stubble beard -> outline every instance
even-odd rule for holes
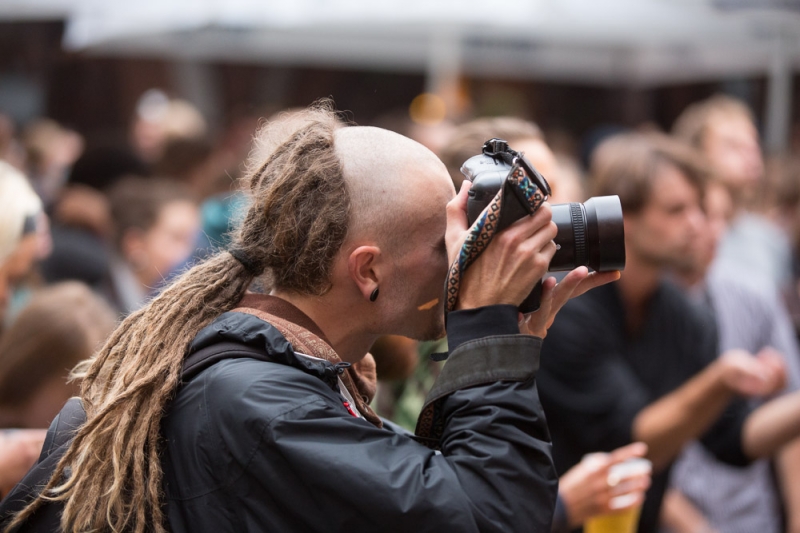
[[[421,341],[432,341],[441,339],[446,335],[443,305],[438,305],[433,309],[429,311],[429,320],[426,322],[424,330],[421,326],[420,331],[415,333],[411,336],[414,340]]]

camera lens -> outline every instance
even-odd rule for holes
[[[579,203],[560,204],[552,205],[552,220],[556,223],[558,231],[555,241],[558,248],[550,264],[549,271],[562,271],[571,270],[580,266],[587,266],[596,271],[611,271],[624,269],[625,263],[625,250],[622,208],[618,196],[592,197],[583,204]]]

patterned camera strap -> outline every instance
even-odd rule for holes
[[[458,298],[461,276],[466,270],[485,249],[499,230],[503,206],[505,183],[473,224],[458,256],[450,268],[445,288],[446,302],[446,312],[454,311]],[[520,165],[515,164],[506,179],[507,184],[517,189],[527,201],[529,213],[534,213],[546,198]]]

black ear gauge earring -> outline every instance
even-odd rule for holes
[[[371,302],[375,302],[377,299],[379,295],[379,289],[377,286],[372,292],[370,295],[369,299]]]

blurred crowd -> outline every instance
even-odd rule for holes
[[[457,123],[418,124],[397,113],[376,119],[373,124],[416,138],[442,158],[458,190],[464,178],[459,169],[490,137],[502,138],[531,161],[552,186],[551,203],[585,202],[590,196],[618,194],[625,216],[627,267],[620,281],[569,303],[545,340],[538,386],[552,435],[555,461],[562,478],[554,530],[570,531],[590,516],[611,510],[620,493],[607,475],[614,464],[642,455],[653,463],[653,477],[642,476],[626,489],[635,496],[616,508],[639,506],[649,485],[640,530],[680,533],[800,533],[800,421],[792,411],[800,383],[800,160],[789,156],[765,160],[754,115],[744,103],[722,94],[689,106],[667,132],[646,124],[640,128],[602,127],[578,140],[549,135],[533,122],[519,117],[485,117]],[[247,116],[219,132],[210,131],[202,114],[190,104],[153,89],[141,96],[131,121],[127,144],[87,146],[81,134],[47,118],[18,126],[0,114],[0,425],[0,493],[7,493],[37,457],[47,426],[79,386],[81,369],[123,316],[133,313],[188,266],[226,245],[244,201],[237,180],[259,119]],[[380,385],[373,406],[383,416],[413,431],[424,397],[443,365],[429,356],[447,349],[445,341],[419,343],[402,337],[383,337],[373,347]]]

